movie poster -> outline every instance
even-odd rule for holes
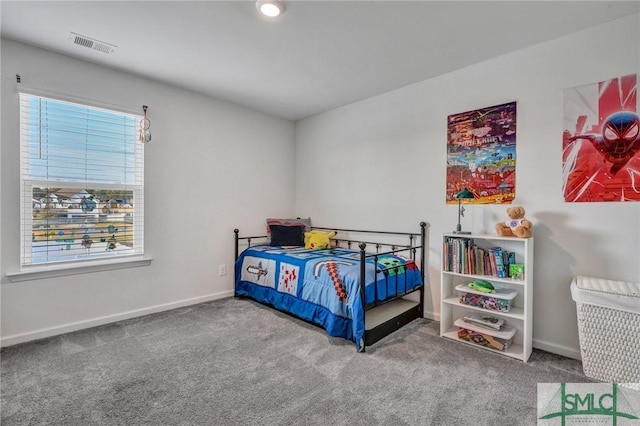
[[[638,74],[633,74],[601,82],[564,90],[563,174],[563,193],[566,202],[608,202],[640,201],[640,126],[638,114],[639,110],[637,92]]]
[[[455,196],[462,188],[468,188],[476,198],[467,202],[478,204],[488,204],[511,203],[515,196],[516,146],[516,102],[503,104],[448,116],[447,166],[446,189],[446,204],[457,204]]]

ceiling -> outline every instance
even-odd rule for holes
[[[286,12],[276,20],[258,16],[254,1],[2,1],[0,5],[2,36],[110,67],[130,72],[291,120],[296,120],[367,98],[596,25],[640,12],[640,2],[606,1],[306,1],[286,1]],[[73,44],[69,39],[71,32],[117,46],[110,54]]]

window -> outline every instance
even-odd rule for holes
[[[21,266],[26,267],[114,259],[143,254],[144,196],[144,149],[138,138],[142,117],[28,94],[20,93],[21,172]]]

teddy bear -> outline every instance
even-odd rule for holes
[[[512,206],[507,209],[507,214],[510,219],[506,221],[496,224],[496,231],[499,236],[514,236],[522,238],[528,238],[532,236],[531,228],[532,224],[529,220],[525,219],[525,209],[521,206]]]
[[[305,233],[304,232],[305,248],[310,249],[325,249],[331,246],[330,238],[334,237],[337,233],[335,231],[327,232],[317,230],[313,230]]]

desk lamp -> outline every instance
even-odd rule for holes
[[[473,199],[475,198],[474,194],[465,187],[455,195],[455,198],[458,199],[458,222],[456,228],[455,234],[472,234],[468,231],[462,231],[460,219],[462,214],[461,205],[461,199]]]

